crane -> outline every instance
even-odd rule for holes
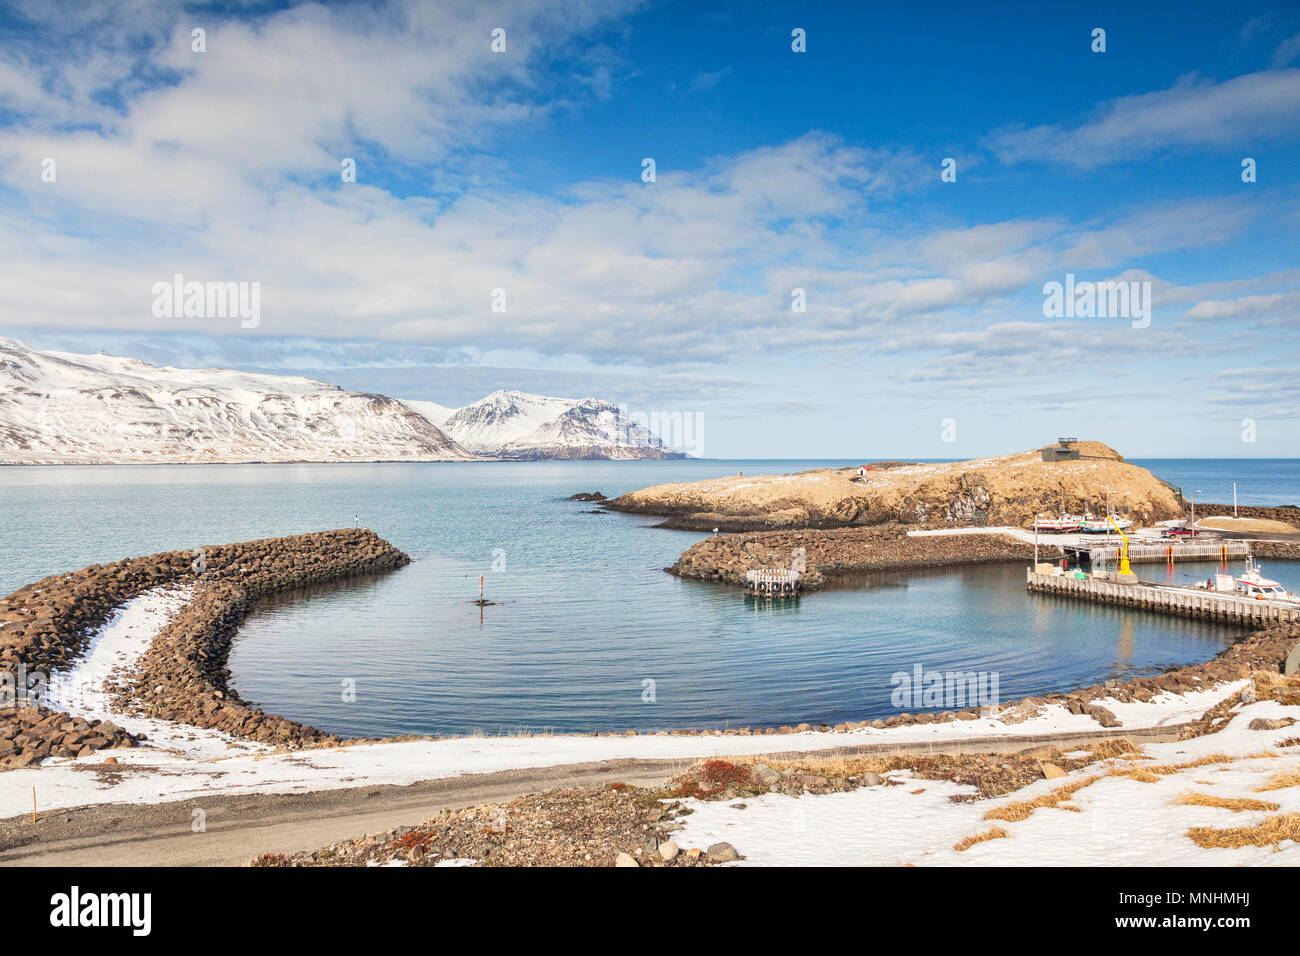
[[[1129,540],[1123,529],[1116,522],[1113,514],[1108,514],[1109,520],[1122,537],[1123,543],[1119,568],[1116,575],[1116,580],[1121,583],[1133,583],[1137,580],[1136,575],[1132,572],[1129,557]]]

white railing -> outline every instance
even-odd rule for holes
[[[753,569],[747,571],[745,577],[745,589],[762,593],[794,593],[801,588],[799,572],[788,569]]]

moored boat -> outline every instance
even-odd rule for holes
[[[1122,532],[1132,527],[1134,521],[1111,514],[1103,517],[1098,517],[1089,512],[1083,516],[1078,529],[1085,533],[1109,533],[1117,527]]]
[[[1035,530],[1039,533],[1067,533],[1077,531],[1081,524],[1081,517],[1062,513],[1058,515],[1040,514],[1035,517]]]
[[[1239,576],[1219,572],[1215,577],[1213,590],[1223,593],[1233,593],[1258,600],[1300,603],[1300,597],[1286,589],[1281,583],[1264,577],[1260,567],[1248,556],[1246,570]],[[1207,587],[1209,582],[1204,585],[1198,584],[1197,587]]]

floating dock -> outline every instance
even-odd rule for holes
[[[1068,574],[1037,573],[1032,567],[1027,570],[1027,587],[1030,592],[1054,594],[1072,598],[1141,609],[1182,616],[1263,625],[1300,621],[1300,604],[1254,599],[1237,595],[1185,587],[1145,583],[1125,584],[1089,577],[1080,579]]]
[[[771,597],[792,597],[797,595],[803,590],[799,572],[785,569],[755,569],[746,571],[744,589],[747,594]]]

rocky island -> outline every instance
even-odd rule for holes
[[[1105,512],[1108,499],[1112,510],[1142,524],[1184,516],[1186,507],[1179,490],[1145,469],[1126,462],[1117,451],[1098,441],[1073,442],[1078,458],[1061,461],[1047,461],[1042,449],[966,461],[918,464],[884,462],[859,468],[823,469],[784,475],[736,476],[703,481],[660,485],[625,494],[604,504],[610,509],[666,517],[663,526],[691,530],[744,531],[894,525],[929,527],[1009,526],[1030,527],[1039,512]]]

